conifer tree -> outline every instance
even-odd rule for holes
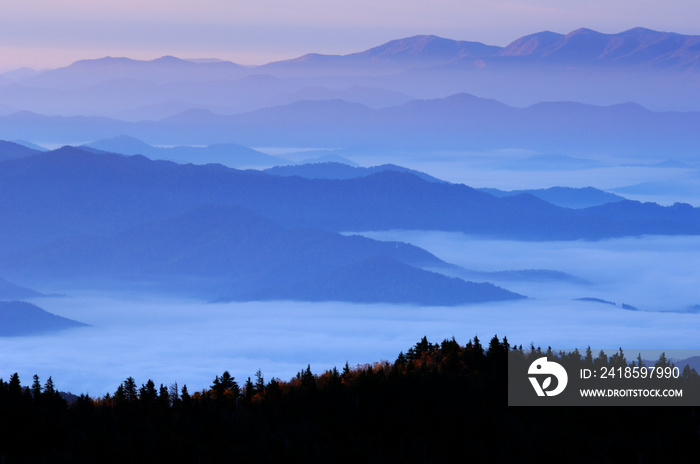
[[[254,386],[256,392],[261,393],[263,392],[265,387],[264,378],[262,373],[260,369],[258,369],[255,375],[256,379]]]
[[[246,381],[244,386],[243,393],[245,400],[248,401],[252,400],[253,397],[255,393],[255,387],[253,383],[252,382],[250,377],[248,377]]]
[[[170,396],[168,388],[164,384],[160,384],[159,392],[157,400],[160,409],[166,409],[170,407],[171,403]]]
[[[142,404],[150,406],[156,403],[158,392],[156,391],[155,384],[153,380],[149,379],[146,384],[142,385],[140,389],[140,399]]]
[[[186,384],[184,384],[181,391],[181,398],[182,404],[187,407],[190,403],[191,399],[190,393],[189,395],[188,389]]]
[[[129,376],[122,384],[123,392],[125,402],[130,403],[135,403],[138,399],[138,395],[136,383],[133,377]]]
[[[33,398],[36,402],[41,397],[42,389],[39,379],[38,375],[34,373],[33,380],[31,390]]]
[[[46,382],[44,387],[44,391],[43,393],[45,397],[50,398],[54,397],[56,393],[56,392],[52,378],[53,377],[49,377]]]
[[[8,386],[8,390],[9,394],[15,396],[19,396],[21,393],[21,385],[18,373],[14,373],[10,378]]]
[[[662,352],[654,367],[658,368],[660,367],[662,368],[671,366],[671,362],[667,359],[665,352]]]

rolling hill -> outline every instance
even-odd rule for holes
[[[527,193],[499,198],[463,185],[430,181],[408,171],[389,169],[349,179],[311,179],[298,176],[277,176],[254,170],[242,171],[218,165],[181,164],[67,147],[0,163],[0,223],[4,239],[0,245],[0,273],[11,280],[112,288],[116,286],[181,293],[208,299],[339,299],[347,301],[406,302],[418,304],[453,304],[521,297],[492,285],[475,285],[421,269],[443,267],[441,260],[421,249],[401,243],[376,241],[339,232],[402,229],[457,231],[482,236],[531,240],[594,239],[646,234],[700,234],[700,209],[679,203],[671,207],[625,200],[582,209],[560,208]]]
[[[85,324],[52,314],[32,304],[18,301],[0,301],[0,337],[23,336],[30,335],[43,334],[72,328],[85,327]]]

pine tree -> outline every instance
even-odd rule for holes
[[[43,393],[45,397],[49,398],[53,398],[56,394],[56,392],[52,378],[53,377],[49,377],[46,382]]]
[[[150,379],[140,388],[140,399],[142,404],[149,406],[155,404],[158,396],[158,393],[155,387],[155,383]]]
[[[593,364],[592,350],[591,349],[590,344],[585,351],[584,363],[585,367],[590,368],[592,368]]]
[[[261,393],[264,391],[265,387],[264,378],[262,373],[260,369],[258,369],[255,375],[256,379],[254,387],[256,392]]]
[[[310,368],[310,363],[306,369],[298,374],[298,376],[300,379],[302,388],[312,389],[316,387],[316,379]]]
[[[251,401],[255,393],[255,387],[252,382],[250,377],[248,377],[245,383],[245,385],[243,391],[244,397],[246,401]]]
[[[15,396],[20,396],[22,392],[21,384],[18,373],[14,373],[10,378],[8,386],[8,391],[10,395]]]
[[[224,389],[224,390],[231,391],[235,397],[238,397],[240,393],[240,389],[234,377],[230,375],[229,371],[224,371],[221,377],[221,383]]]
[[[167,409],[171,406],[171,401],[169,392],[168,388],[164,385],[160,384],[159,392],[157,400],[160,409]]]
[[[473,342],[473,348],[475,355],[479,358],[483,357],[484,351],[484,350],[482,346],[478,337],[479,336],[475,336]]]
[[[41,397],[42,391],[42,390],[38,375],[35,374],[33,377],[33,381],[31,389],[33,399],[36,401]]]
[[[601,367],[608,366],[608,357],[605,352],[601,350],[598,355],[594,362],[594,365],[596,369],[600,369]]]
[[[640,367],[645,367],[645,365],[641,356],[641,353],[638,353],[637,361],[637,365]]]
[[[181,399],[183,406],[187,406],[190,404],[191,398],[191,397],[188,391],[186,384],[182,386],[181,395]]]
[[[610,365],[615,368],[616,367],[621,367],[623,368],[627,366],[627,364],[622,348],[620,347],[618,352],[614,354],[610,357]]]
[[[662,368],[666,367],[670,367],[671,365],[670,361],[669,361],[666,356],[664,351],[662,353],[659,358],[654,367],[657,368],[661,367]]]
[[[130,403],[134,403],[138,400],[138,396],[136,384],[134,378],[130,376],[122,383],[123,393],[124,398],[125,402]]]

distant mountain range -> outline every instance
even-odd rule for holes
[[[0,278],[0,300],[19,300],[36,297],[45,296],[41,293],[29,288],[23,287],[7,281],[7,280]]]
[[[544,61],[556,64],[634,66],[657,68],[673,68],[694,71],[700,70],[700,36],[690,36],[672,33],[655,31],[643,28],[635,28],[616,34],[604,34],[586,28],[582,28],[565,35],[549,32],[543,32],[522,37],[495,53],[498,58],[509,59],[528,59],[534,61]]]
[[[381,242],[357,236],[346,236],[317,229],[303,228],[284,228],[244,208],[233,206],[207,206],[188,211],[172,218],[147,222],[115,234],[96,236],[82,236],[57,240],[12,257],[16,272],[54,281],[69,276],[76,282],[99,285],[107,281],[122,287],[126,282],[133,287],[181,293],[212,299],[269,299],[364,301],[425,304],[459,304],[520,297],[492,285],[475,285],[422,270],[420,266],[434,266],[443,262],[421,249],[404,243]],[[395,287],[405,274],[411,277],[403,289]],[[373,272],[358,272],[368,265],[372,263]],[[371,287],[376,298],[372,300],[365,292]],[[383,280],[372,277],[375,273],[383,276]]]
[[[586,208],[626,200],[621,196],[590,187],[581,188],[553,187],[546,189],[537,189],[505,191],[492,188],[481,188],[479,190],[490,194],[497,197],[513,196],[523,194],[530,194],[557,206],[568,208]]]
[[[394,302],[422,304],[453,304],[521,297],[492,285],[475,285],[424,270],[439,268],[445,264],[425,250],[408,245],[339,234],[348,231],[411,229],[455,231],[484,236],[532,240],[589,239],[647,234],[700,234],[700,209],[680,204],[668,207],[625,200],[578,210],[558,207],[527,194],[498,198],[462,185],[427,180],[407,171],[389,169],[349,179],[311,179],[298,176],[280,176],[252,170],[241,171],[218,165],[182,165],[170,162],[65,147],[58,150],[0,162],[0,227],[4,234],[0,247],[0,274],[14,281],[43,281],[87,285],[121,285],[194,295],[210,299],[289,299]],[[514,278],[562,279],[567,276],[540,273]]]
[[[79,61],[67,67],[39,72],[18,70],[0,75],[0,114],[22,111],[48,115],[75,116],[99,116],[135,122],[141,120],[160,120],[188,110],[205,110],[224,115],[242,114],[264,108],[287,105],[304,100],[342,100],[376,109],[397,106],[413,100],[438,99],[462,92],[499,100],[518,108],[545,101],[573,101],[602,106],[634,102],[654,110],[700,111],[700,96],[697,91],[697,81],[700,70],[700,37],[636,28],[616,34],[605,34],[587,29],[579,29],[565,35],[552,32],[541,32],[520,38],[505,47],[424,35],[397,39],[367,50],[345,55],[308,54],[297,58],[256,66],[242,66],[231,62],[186,60],[168,56],[149,61],[110,57]],[[104,135],[113,138],[122,132]]]
[[[23,69],[0,75],[0,138],[27,142],[0,142],[0,275],[13,282],[118,285],[184,293],[212,300],[290,299],[449,305],[523,297],[489,283],[476,284],[431,271],[450,267],[430,253],[409,245],[345,235],[350,231],[405,229],[456,231],[480,236],[526,240],[586,240],[647,234],[700,234],[700,210],[681,203],[668,207],[630,201],[599,190],[557,189],[486,193],[391,164],[364,168],[324,161],[302,165],[264,153],[304,151],[325,161],[344,161],[340,156],[389,152],[408,157],[518,149],[529,155],[511,159],[511,169],[576,169],[597,167],[596,160],[673,160],[693,167],[700,144],[700,37],[635,28],[615,35],[580,29],[567,34],[543,32],[521,37],[504,48],[425,35],[399,39],[348,56],[309,54],[293,59],[249,67],[217,60],[185,60],[169,56],[147,61],[111,57],[80,61],[63,68],[39,72]],[[536,280],[575,282],[575,276],[545,270],[511,271],[501,274],[462,270],[451,275],[483,281]],[[0,295],[31,296],[33,292],[0,279]],[[32,143],[48,146],[78,145],[45,152]],[[643,192],[645,182],[627,188]],[[272,169],[242,171],[230,167]]]
[[[421,151],[432,150],[482,150],[516,147],[543,152],[564,152],[583,155],[592,153],[659,158],[694,159],[700,140],[700,112],[653,112],[632,104],[605,107],[563,102],[538,104],[525,108],[510,107],[496,101],[459,93],[446,98],[414,101],[398,106],[376,109],[340,100],[304,101],[233,116],[224,116],[201,110],[193,110],[159,121],[126,122],[105,118],[42,116],[31,113],[19,113],[0,117],[0,138],[37,140],[46,139],[90,140],[128,135],[155,145],[208,145],[233,142],[250,147],[352,147],[357,149]]]
[[[417,176],[425,180],[433,182],[442,182],[441,180],[427,174],[414,170],[391,164],[369,167],[357,167],[337,162],[319,162],[317,163],[307,163],[294,165],[277,166],[263,170],[267,173],[280,176],[298,176],[311,179],[348,179],[367,176],[373,174],[385,171],[407,172]]]
[[[166,160],[182,163],[191,162],[197,164],[218,163],[226,166],[239,168],[248,167],[260,167],[275,166],[290,162],[283,158],[265,154],[259,151],[241,145],[230,143],[222,143],[203,147],[195,146],[156,147],[150,145],[135,138],[122,135],[89,143],[85,147],[96,149],[108,152],[129,155],[144,155],[151,159]]]
[[[72,328],[85,327],[85,324],[52,314],[42,309],[37,306],[26,302],[12,301],[0,301],[0,337],[21,336],[43,334]]]
[[[41,152],[17,143],[1,140],[0,141],[0,161],[5,161],[5,160],[21,158],[30,156]]]

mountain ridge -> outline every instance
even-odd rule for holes
[[[86,324],[56,315],[48,312],[37,306],[30,303],[18,301],[0,301],[0,337],[10,337],[42,334],[74,328],[87,327]]]
[[[679,160],[692,158],[700,139],[697,128],[700,123],[700,111],[652,111],[635,103],[596,105],[573,102],[544,102],[521,108],[463,93],[440,98],[414,100],[399,105],[376,109],[338,99],[314,101],[308,100],[226,116],[203,110],[190,110],[159,121],[126,122],[108,118],[44,116],[27,111],[0,117],[0,139],[46,139],[91,140],[127,135],[155,145],[208,145],[233,142],[244,146],[327,147],[339,148],[356,147],[389,148],[413,151],[449,149],[483,150],[516,147],[542,152],[567,150],[570,154],[598,152],[642,158],[664,156],[670,151],[676,152]]]
[[[188,60],[168,56],[149,61],[107,57],[78,61],[62,68],[29,73],[17,72],[3,82],[0,75],[0,101],[4,103],[2,112],[29,110],[37,113],[69,116],[88,115],[154,120],[188,108],[206,108],[228,115],[291,103],[309,96],[322,99],[343,97],[377,109],[411,99],[432,99],[458,93],[469,93],[493,98],[520,107],[543,101],[573,100],[602,105],[633,101],[656,110],[700,110],[700,96],[696,96],[697,74],[700,70],[700,37],[636,28],[613,35],[582,29],[563,34],[544,31],[518,38],[505,47],[428,35],[400,38],[366,49],[343,55],[311,53],[299,57],[253,66],[242,66],[228,61]],[[371,92],[358,93],[349,90],[357,87],[375,89]]]

